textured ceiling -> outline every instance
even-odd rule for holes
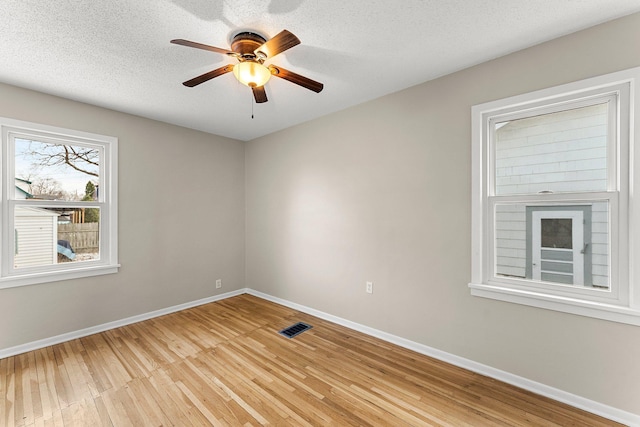
[[[0,16],[4,17],[0,32],[0,81],[92,104],[242,140],[249,140],[470,66],[566,34],[632,13],[640,11],[640,0],[406,0],[395,2],[384,0],[137,0],[84,1],[80,0],[1,0]],[[222,76],[194,88],[184,87],[181,82],[236,60],[219,54],[170,44],[171,39],[182,38],[228,49],[230,37],[247,28],[270,38],[285,28],[301,38],[301,44],[267,61],[325,83],[324,91],[317,94],[281,79],[271,79],[266,86],[269,103],[254,105],[250,89],[236,82],[232,74]]]

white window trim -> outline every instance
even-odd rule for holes
[[[636,104],[640,99],[640,67],[631,69],[478,105],[472,107],[472,255],[472,275],[469,287],[472,295],[503,301],[640,326],[640,284],[634,280],[640,273],[640,250],[636,249],[640,241],[640,209],[633,190],[640,187],[640,173],[634,173],[640,166],[640,150],[635,150],[637,134],[633,131],[635,123],[640,123],[640,108]],[[620,215],[616,218],[618,234],[612,228],[611,251],[611,262],[618,266],[611,278],[613,299],[582,298],[580,293],[568,294],[534,286],[514,286],[512,281],[503,281],[490,279],[492,248],[487,242],[491,225],[491,219],[487,209],[489,202],[489,177],[486,125],[487,118],[509,111],[525,110],[532,105],[545,103],[551,105],[609,90],[614,87],[628,84],[629,90],[628,112],[623,106],[618,106],[621,115],[628,114],[628,127],[618,122],[618,140],[629,140],[628,148],[622,146],[615,154],[621,169],[628,168],[628,172],[621,171],[617,177],[628,175],[628,179],[621,179],[618,183],[620,198],[614,195],[611,199]],[[558,198],[567,199],[566,193]]]
[[[117,164],[118,152],[118,139],[113,137],[0,117],[0,133],[2,140],[0,158],[0,183],[2,191],[0,214],[0,239],[2,243],[0,250],[0,289],[116,273],[120,266],[118,262],[118,196]],[[10,264],[11,256],[3,256],[12,250],[13,239],[4,237],[13,236],[13,208],[16,203],[13,199],[14,187],[13,148],[8,139],[14,134],[30,135],[63,142],[67,141],[76,144],[88,144],[101,147],[103,151],[103,160],[100,172],[100,184],[101,191],[98,202],[92,203],[101,208],[100,251],[100,260],[77,263],[68,263],[15,270]],[[37,202],[33,201],[28,204],[33,207],[74,205],[76,202]]]

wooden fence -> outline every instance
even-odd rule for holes
[[[99,223],[95,222],[93,223],[82,223],[60,224],[58,226],[58,239],[68,241],[73,249],[77,253],[82,253],[99,252]]]

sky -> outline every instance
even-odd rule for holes
[[[38,178],[49,178],[53,179],[59,183],[61,189],[71,194],[78,194],[81,198],[85,193],[85,188],[88,181],[92,181],[94,184],[98,184],[98,177],[77,171],[66,164],[53,166],[41,166],[35,157],[29,154],[29,151],[42,152],[56,148],[56,146],[51,144],[46,144],[36,141],[31,141],[15,138],[15,177],[34,181]],[[99,172],[98,167],[92,166],[90,170],[97,173]]]

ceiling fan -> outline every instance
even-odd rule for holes
[[[293,34],[287,30],[283,30],[268,41],[262,36],[253,32],[246,31],[236,34],[231,41],[231,50],[224,49],[182,39],[170,40],[175,44],[225,54],[238,60],[238,64],[228,64],[184,82],[184,86],[193,87],[227,73],[232,72],[238,80],[252,89],[256,103],[263,103],[268,101],[264,87],[264,85],[272,75],[286,80],[318,93],[323,90],[323,84],[273,64],[264,65],[265,61],[299,44],[300,40]]]

